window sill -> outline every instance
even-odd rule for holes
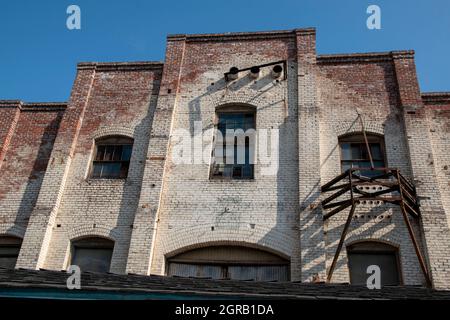
[[[127,184],[128,180],[127,178],[89,178],[84,180],[84,183],[88,185],[104,185],[121,186]]]
[[[214,177],[210,177],[209,180],[209,182],[229,183],[248,183],[255,182],[256,180],[255,178],[249,179],[234,179],[226,178]]]

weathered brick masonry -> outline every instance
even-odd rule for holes
[[[367,133],[384,137],[387,166],[400,169],[403,175],[415,184],[421,201],[421,220],[411,220],[430,270],[434,287],[450,289],[450,161],[450,93],[420,93],[412,51],[354,54],[316,55],[314,28],[289,31],[195,35],[172,35],[168,37],[165,62],[79,63],[69,103],[25,103],[18,101],[0,101],[0,234],[24,238],[16,268],[65,270],[70,264],[71,242],[87,236],[103,237],[115,241],[110,272],[166,275],[168,258],[192,249],[218,245],[232,245],[255,248],[274,253],[290,261],[290,280],[310,281],[324,279],[330,266],[346,217],[340,214],[324,222],[320,186],[341,173],[339,137],[361,132],[356,110],[363,115]],[[197,123],[201,122],[200,141],[192,151],[211,155],[217,108],[230,105],[250,106],[256,109],[256,129],[279,129],[279,147],[278,172],[264,175],[265,164],[256,163],[254,180],[230,180],[210,179],[211,161],[185,164],[174,161],[177,144],[172,135],[179,129],[187,129],[191,137],[198,138]],[[377,240],[398,247],[403,284],[423,285],[425,281],[399,208],[392,205],[367,203],[358,208],[345,241],[345,246],[364,240]],[[93,179],[89,177],[96,139],[114,134],[135,139],[127,179]],[[276,61],[286,61],[282,77],[274,80],[268,68],[262,68],[258,80],[244,74],[234,81],[226,81],[223,74],[234,66],[241,69]],[[346,251],[342,250],[332,281],[346,282],[350,281]]]

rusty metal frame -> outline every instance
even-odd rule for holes
[[[415,250],[422,271],[428,286],[431,287],[431,281],[429,272],[424,258],[422,254],[411,224],[409,220],[408,214],[415,219],[420,219],[420,210],[415,187],[402,175],[398,169],[390,168],[351,168],[333,179],[321,187],[321,193],[334,192],[321,202],[322,206],[324,210],[333,209],[323,215],[324,222],[328,219],[349,207],[351,207],[345,224],[331,265],[327,277],[327,281],[330,282],[339,256],[341,251],[350,225],[357,206],[362,201],[379,201],[382,203],[390,203],[400,206],[402,214]],[[359,186],[381,186],[386,188],[373,192],[368,192],[360,189]],[[368,170],[374,170],[382,172],[378,175],[373,177],[365,177],[358,172]]]
[[[286,80],[287,78],[287,60],[281,60],[273,62],[257,65],[240,69],[237,70],[237,72],[240,72],[247,71],[253,68],[254,67],[262,68],[270,66],[279,64],[283,64],[283,80]],[[231,73],[229,71],[224,73],[224,77],[226,81],[229,81],[228,75]]]

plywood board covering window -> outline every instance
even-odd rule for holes
[[[277,255],[264,251],[251,248],[231,246],[213,246],[204,248],[196,249],[177,255],[168,259],[168,276],[195,277],[222,279],[249,280],[264,281],[289,281],[289,261]]]
[[[6,237],[0,237],[0,268],[14,269],[15,267],[20,250],[22,241],[20,238],[14,237],[4,236]]]
[[[376,242],[361,242],[347,247],[348,261],[351,284],[360,285],[366,285],[367,279],[370,276],[367,273],[367,268],[371,265],[376,265],[380,268],[381,276],[381,285],[397,285],[401,284],[401,279],[398,249],[387,244]]]
[[[104,273],[109,272],[114,245],[114,242],[103,238],[86,238],[72,242],[72,255],[71,264],[79,266],[82,272],[84,271]]]

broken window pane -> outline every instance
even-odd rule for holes
[[[133,140],[125,137],[116,137],[109,137],[96,141],[97,145],[97,154],[95,155],[91,173],[91,178],[126,178],[128,174],[129,163],[130,161],[133,144]]]
[[[97,154],[95,158],[96,160],[101,161],[103,160],[105,152],[105,148],[107,147],[104,146],[98,146],[97,150]]]
[[[367,146],[363,135],[351,135],[340,139],[339,144],[341,152],[341,167],[343,172],[351,168],[371,168],[371,164],[369,154],[367,150]],[[370,151],[371,149],[372,160],[375,168],[384,168],[385,164],[382,143],[383,142],[381,137],[368,135]],[[362,170],[355,173],[370,177],[376,176],[383,173],[379,170]]]
[[[103,160],[106,161],[112,160],[112,158],[114,150],[114,146],[106,146],[105,149],[105,154]]]
[[[222,135],[222,139],[217,138],[217,142],[215,148],[215,159],[213,163],[212,175],[216,177],[225,177],[235,179],[253,179],[253,159],[250,159],[253,154],[249,150],[254,148],[247,135],[250,133],[245,131],[255,128],[255,117],[253,112],[222,112],[218,114],[218,130]],[[245,136],[239,136],[239,132],[244,133]],[[230,131],[235,134],[230,137]],[[224,167],[222,163],[226,164]]]

